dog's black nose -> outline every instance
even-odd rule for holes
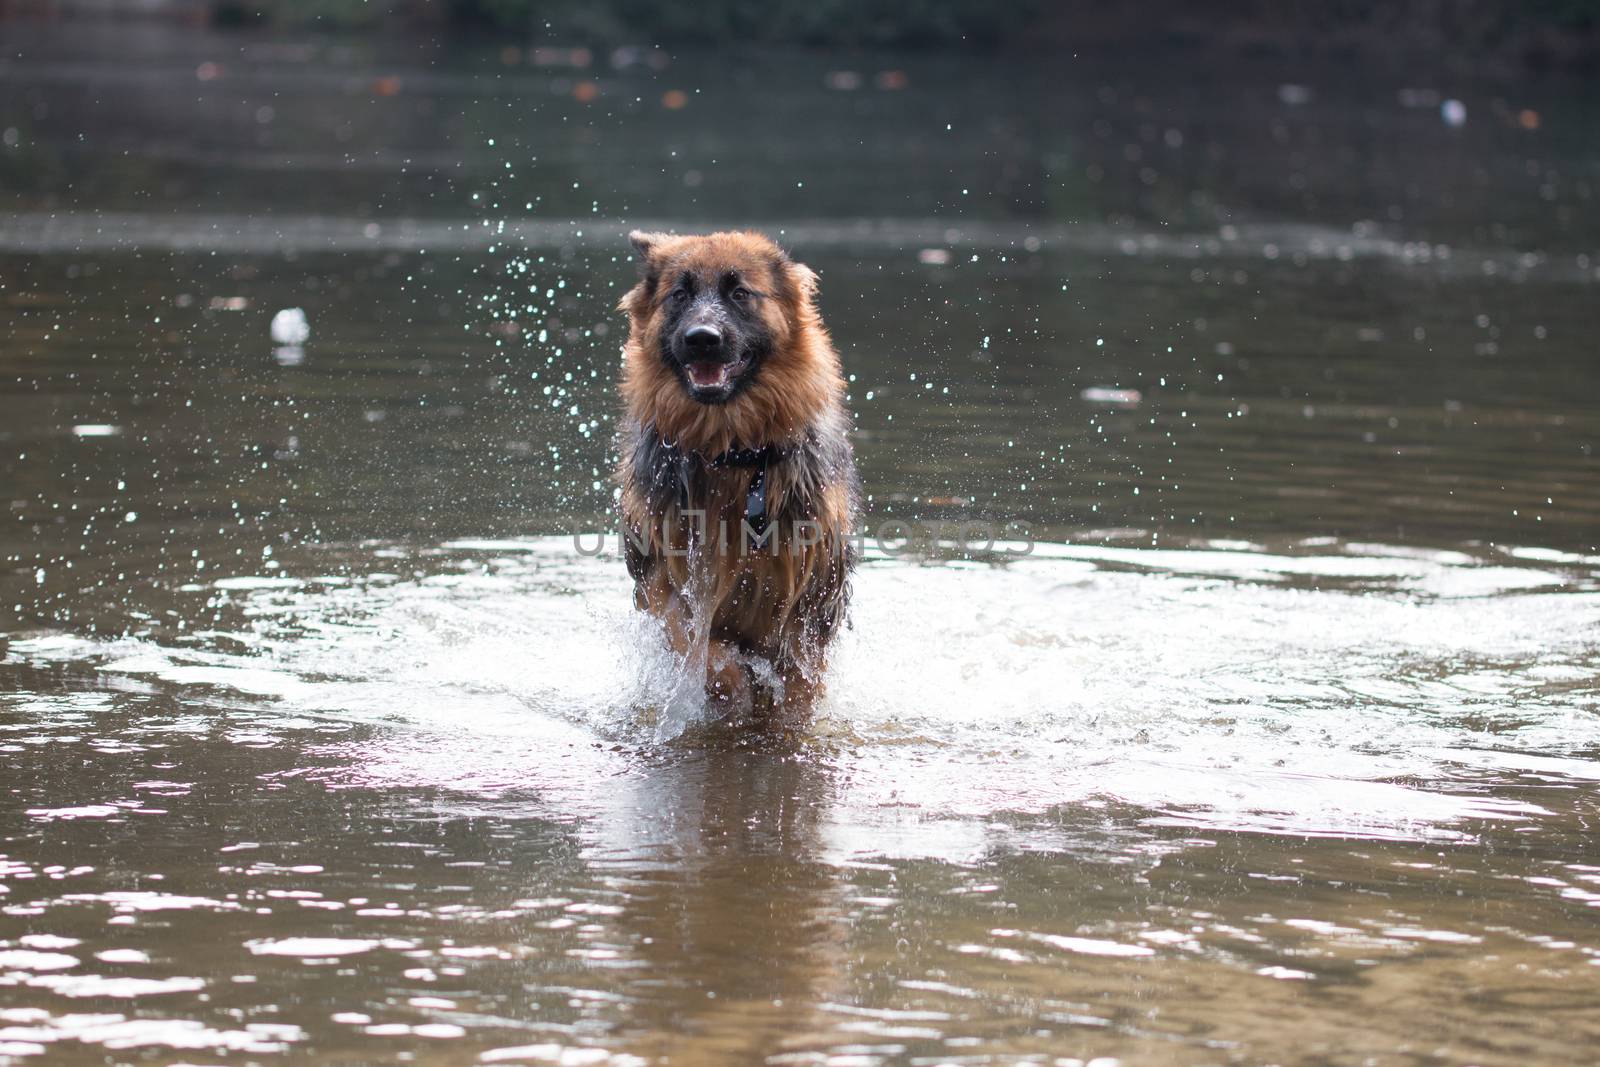
[[[684,343],[692,350],[706,352],[713,351],[722,344],[722,333],[712,325],[700,324],[688,329],[684,335]]]

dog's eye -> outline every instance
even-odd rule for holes
[[[741,286],[735,288],[731,291],[730,296],[733,300],[741,302],[749,299],[752,295],[751,291]]]
[[[668,299],[674,303],[681,303],[688,298],[688,293],[686,289],[679,288],[673,290],[669,295]]]

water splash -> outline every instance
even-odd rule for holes
[[[840,640],[825,699],[803,749],[838,772],[840,840],[933,818],[961,820],[1113,800],[1145,810],[1148,824],[1392,838],[1463,837],[1476,819],[1538,821],[1538,805],[1482,791],[1487,752],[1553,760],[1600,745],[1591,699],[1600,594],[1593,563],[1351,545],[1266,550],[1198,545],[1174,550],[1051,544],[1008,564],[869,559],[861,571],[853,628]],[[445,546],[460,562],[412,581],[222,580],[212,586],[249,624],[181,648],[133,638],[109,642],[53,635],[15,642],[12,651],[38,661],[90,661],[101,673],[270,704],[283,722],[332,717],[394,727],[344,745],[338,776],[347,784],[432,786],[488,800],[515,794],[543,812],[603,814],[621,837],[633,832],[627,812],[650,808],[637,794],[640,766],[671,755],[671,740],[707,718],[694,669],[672,658],[650,622],[631,612],[627,578],[616,559],[578,555],[567,538],[460,542]]]

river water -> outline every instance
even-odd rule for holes
[[[8,26],[0,85],[0,478],[8,508],[0,539],[0,1063],[386,1062],[788,1064],[1584,1064],[1600,1040],[1600,385],[1593,87],[1481,81],[1239,64],[1218,75],[1193,56],[1036,59],[774,52],[750,57],[230,36],[191,29]],[[816,723],[788,743],[730,736],[675,700],[683,674],[634,614],[610,527],[607,479],[627,228],[739,224],[775,231],[822,276],[823,309],[847,363],[870,520],[1004,527],[1007,543],[927,553],[871,543]],[[303,345],[274,343],[269,320],[299,306],[311,327]]]

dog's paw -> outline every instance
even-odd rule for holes
[[[710,650],[707,662],[706,697],[713,710],[723,713],[748,713],[752,703],[752,681],[748,667],[733,649],[727,646]]]

